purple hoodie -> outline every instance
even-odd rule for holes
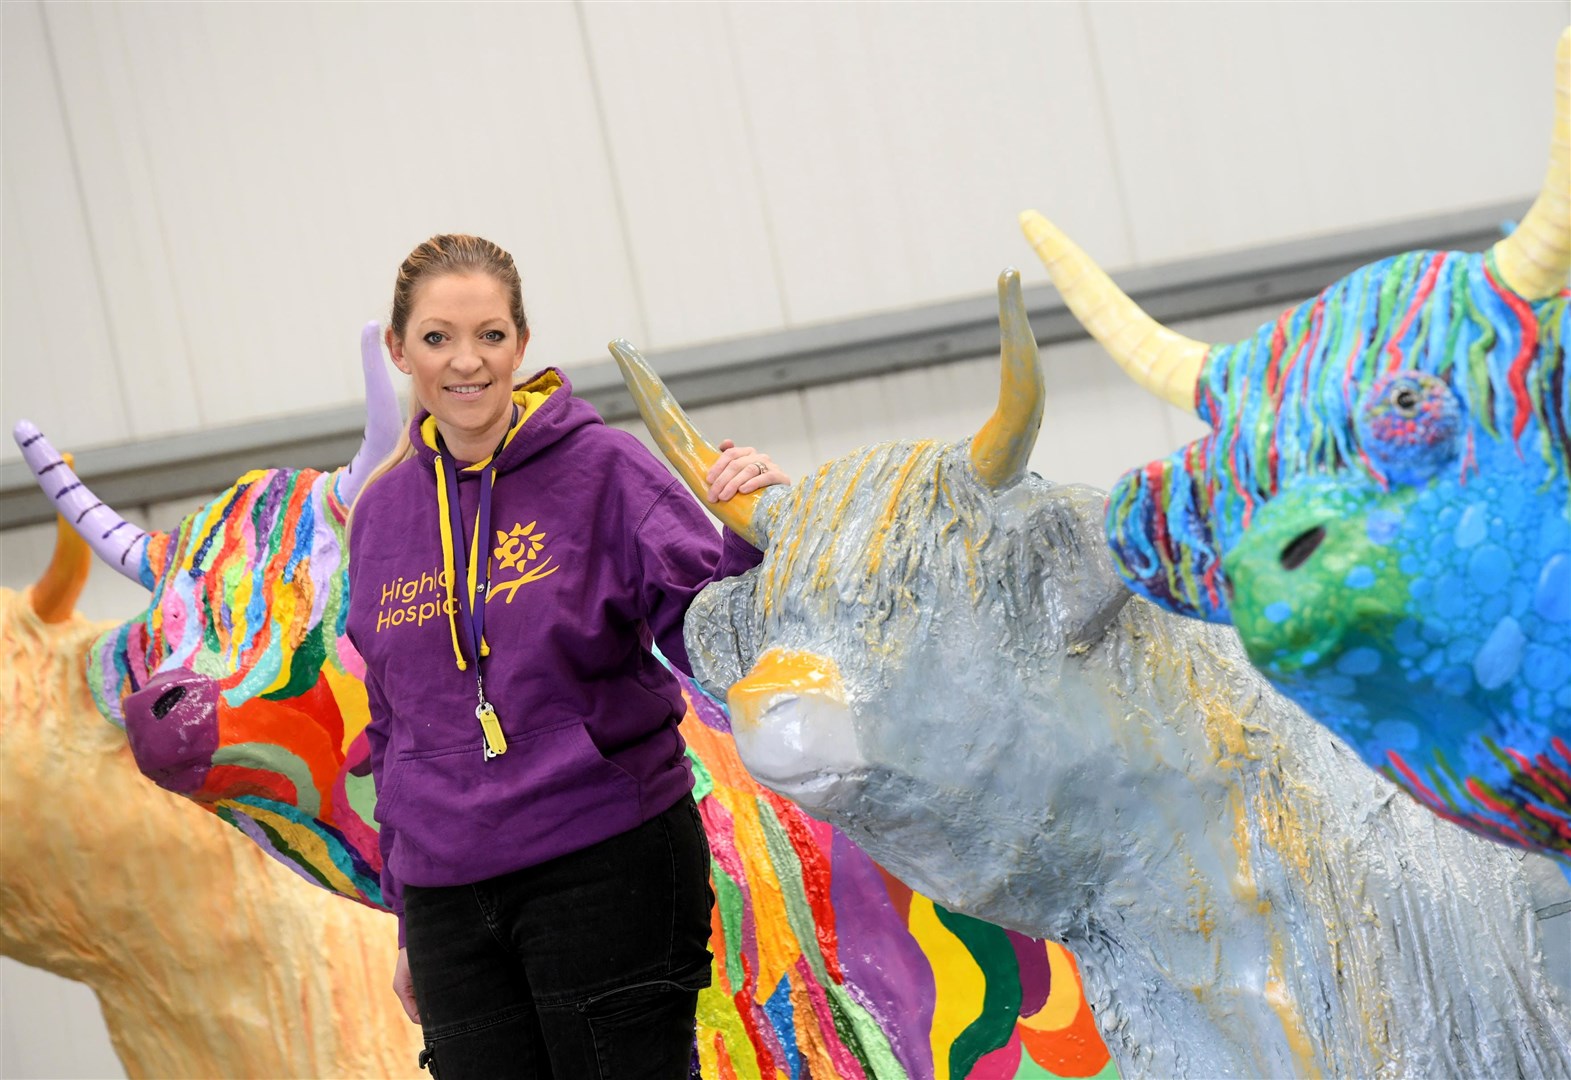
[[[481,539],[481,558],[489,557],[490,589],[485,611],[483,677],[507,741],[506,753],[484,760],[470,628],[462,603],[450,600],[440,523],[437,454],[424,411],[410,425],[417,457],[394,467],[368,488],[353,510],[347,632],[366,663],[371,768],[377,784],[383,895],[402,922],[401,883],[429,886],[473,883],[587,847],[654,818],[693,787],[677,725],[686,711],[675,679],[649,651],[652,639],[677,666],[689,666],[680,631],[690,600],[707,584],[756,566],[762,555],[729,530],[722,537],[690,494],[632,435],[605,426],[591,405],[573,398],[565,375],[548,368],[514,392],[525,418],[496,458],[489,536]],[[458,471],[457,502],[464,552],[469,552],[482,485],[480,473]]]

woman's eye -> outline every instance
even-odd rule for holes
[[[483,336],[485,340],[494,343],[499,343],[505,340],[506,335],[503,331],[497,330],[492,330],[485,333]]]
[[[431,346],[436,346],[442,341],[443,336],[440,332],[432,331],[424,335],[422,339],[425,343]]]

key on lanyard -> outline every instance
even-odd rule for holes
[[[483,684],[477,676],[477,689],[478,703],[474,714],[480,722],[484,734],[483,759],[489,760],[506,752],[507,744],[494,708],[484,697]]]

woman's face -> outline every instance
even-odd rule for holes
[[[473,461],[488,455],[510,423],[512,378],[521,364],[528,334],[520,335],[512,317],[508,290],[488,274],[446,274],[427,280],[416,289],[402,340],[389,333],[389,348],[395,365],[412,377],[414,392],[419,403],[435,417],[439,431],[456,456]]]

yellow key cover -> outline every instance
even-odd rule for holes
[[[488,749],[495,755],[500,755],[506,752],[507,744],[498,719],[493,707],[487,702],[476,707],[476,715],[481,724]]]

